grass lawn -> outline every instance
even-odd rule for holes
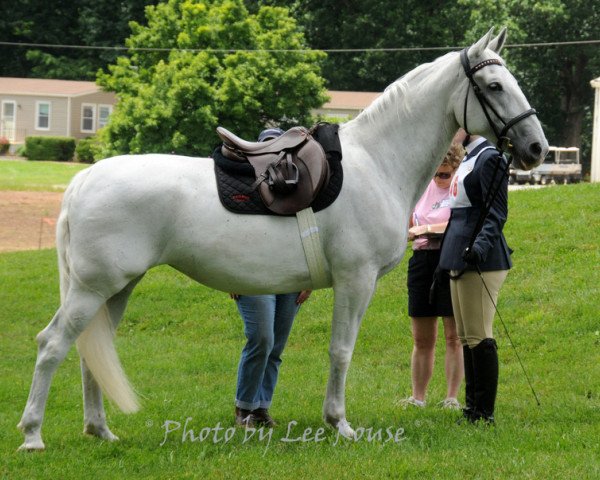
[[[3,159],[0,163],[0,190],[25,191],[64,191],[72,177],[79,171],[88,167],[88,164],[67,162],[34,161],[12,160]]]
[[[505,231],[515,264],[500,295],[500,309],[542,402],[538,408],[502,327],[496,323],[501,369],[495,429],[456,425],[457,414],[440,410],[434,405],[444,397],[443,342],[438,344],[437,363],[425,410],[401,409],[395,402],[410,393],[411,334],[406,311],[406,257],[400,266],[380,281],[376,295],[364,319],[347,380],[348,419],[364,435],[356,442],[337,439],[334,431],[318,432],[327,377],[332,291],[317,291],[301,309],[286,349],[272,412],[281,425],[269,436],[245,438],[243,430],[231,430],[237,361],[244,342],[241,319],[228,295],[206,289],[167,267],[152,269],[134,293],[116,341],[125,370],[143,399],[143,411],[128,417],[107,404],[108,423],[122,441],[112,444],[82,435],[81,381],[75,348],[57,371],[50,393],[43,432],[47,451],[33,454],[15,452],[23,438],[15,427],[25,405],[36,355],[35,334],[48,323],[59,304],[55,250],[0,254],[0,345],[3,369],[0,378],[0,479],[53,478],[69,479],[138,478],[444,478],[600,479],[600,185],[580,184],[510,193],[510,217]],[[187,435],[182,435],[187,418]]]

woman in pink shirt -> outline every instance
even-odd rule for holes
[[[446,344],[445,367],[447,385],[447,396],[441,403],[444,408],[460,409],[460,405],[457,399],[458,392],[464,373],[461,343],[458,338],[452,308],[448,275],[437,279],[436,286],[430,298],[431,285],[439,262],[441,239],[450,217],[449,192],[451,180],[463,157],[465,151],[460,144],[453,143],[425,192],[418,202],[412,215],[409,227],[409,240],[413,240],[413,255],[409,262],[407,283],[409,296],[408,309],[412,322],[412,329],[414,344],[411,361],[412,395],[400,402],[405,405],[425,406],[426,389],[432,375],[435,356],[435,345],[437,337],[437,317],[443,317]]]

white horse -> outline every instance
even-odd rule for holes
[[[137,156],[122,156],[105,160],[76,175],[66,192],[57,227],[61,304],[50,324],[37,336],[39,348],[29,397],[19,427],[26,437],[21,450],[44,449],[41,429],[51,378],[75,341],[80,352],[84,398],[84,432],[109,440],[117,440],[106,424],[102,391],[126,413],[138,410],[138,402],[121,368],[112,341],[132,290],[149,268],[166,263],[203,284],[221,291],[254,294],[293,292],[312,287],[295,217],[239,215],[228,212],[218,201],[212,160],[154,154]],[[344,184],[337,201],[316,216],[335,299],[330,350],[330,371],[323,411],[324,420],[348,438],[355,434],[345,417],[345,381],[360,323],[375,290],[377,280],[400,262],[406,247],[408,216],[441,160],[456,130],[463,125],[464,106],[471,132],[493,138],[493,131],[474,95],[466,96],[471,87],[455,51],[421,66],[391,84],[377,100],[357,118],[341,126],[339,134],[343,152]],[[497,113],[511,119],[530,108],[515,79],[502,64],[492,64],[475,72],[474,78]],[[536,116],[529,116],[512,127],[511,152],[518,167],[530,169],[540,163],[547,151],[548,145]],[[505,39],[504,29],[495,39],[490,31],[467,51],[472,65],[487,59],[496,59]]]

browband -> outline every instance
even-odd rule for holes
[[[496,59],[488,59],[479,63],[470,69],[466,74],[469,78],[475,73],[479,70],[487,66],[491,65],[495,65],[504,66],[502,62],[500,60]]]

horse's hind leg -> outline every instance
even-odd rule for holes
[[[85,362],[82,358],[80,361],[82,377],[84,408],[84,427],[83,432],[110,441],[115,441],[119,438],[111,432],[106,423],[106,417],[103,404],[102,392]]]
[[[103,401],[102,391],[83,359],[81,359],[82,385],[83,389],[84,411],[84,433],[96,436],[105,440],[114,441],[118,440],[118,437],[112,433],[107,425]],[[140,276],[131,282],[120,292],[109,299],[106,303],[114,329],[116,329],[122,318],[130,295],[143,276]]]
[[[40,450],[45,448],[41,436],[41,429],[49,390],[53,374],[65,357],[75,340],[91,321],[98,310],[105,301],[101,296],[93,292],[71,289],[65,302],[61,306],[48,326],[37,335],[38,353],[31,388],[25,409],[18,427],[24,432],[25,440],[19,450]]]

